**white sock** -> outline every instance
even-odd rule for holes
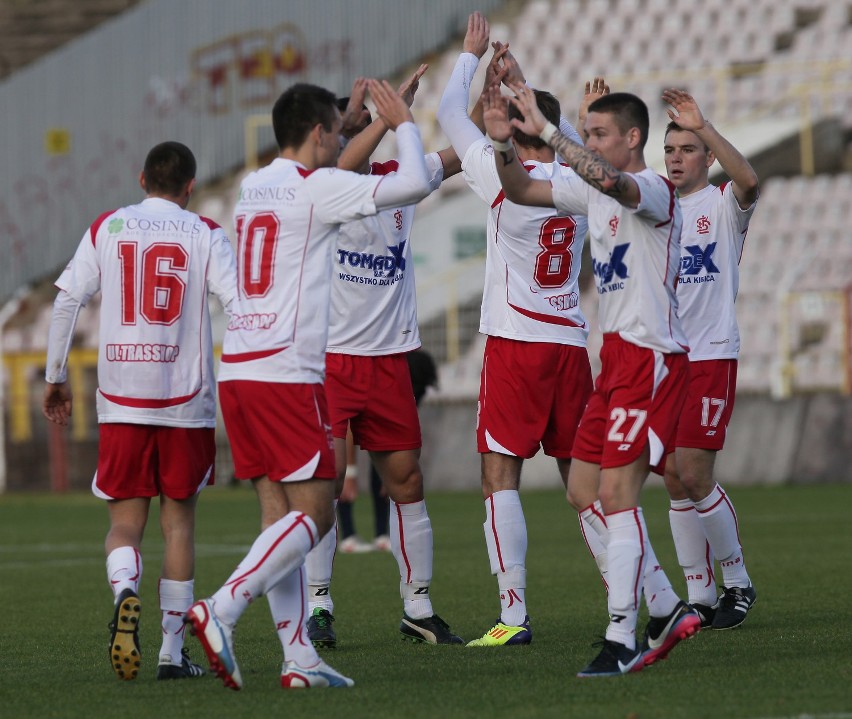
[[[141,555],[137,549],[131,546],[123,546],[111,551],[106,560],[106,573],[115,599],[128,587],[138,594],[138,591],[142,573],[142,560]]]
[[[322,608],[333,614],[334,606],[330,590],[333,566],[337,543],[337,524],[336,519],[334,524],[330,530],[308,554],[305,560],[305,567],[308,585],[309,611],[313,612],[314,608]]]
[[[607,572],[607,556],[606,543],[608,536],[606,523],[602,507],[598,499],[593,504],[588,506],[578,514],[581,533],[585,543],[597,565],[605,588],[608,592],[606,576]]]
[[[717,597],[713,567],[713,553],[705,534],[703,525],[692,501],[688,499],[671,501],[669,515],[670,524],[678,561],[683,571],[687,587],[689,604],[715,605]]]
[[[655,553],[648,537],[647,528],[644,521],[644,517],[640,515],[645,543],[644,547],[645,563],[643,590],[650,617],[666,617],[673,612],[680,601],[671,584],[666,574],[658,562]]]
[[[609,538],[607,543],[608,563],[608,607],[610,622],[606,631],[606,639],[621,643],[630,649],[635,649],[635,633],[642,588],[645,556],[644,551],[642,510],[638,507],[605,515]]]
[[[291,511],[260,534],[243,560],[224,585],[212,597],[216,616],[227,625],[233,626],[251,602],[268,591],[272,587],[304,563],[304,558],[317,541],[316,526],[311,518],[300,512]]]
[[[497,578],[501,604],[501,622],[509,626],[520,626],[528,614],[525,598],[526,578],[525,560],[528,542],[526,525],[518,490],[501,490],[492,494],[485,502],[486,518],[483,527],[490,563],[491,571]]]
[[[194,591],[194,580],[178,581],[160,578],[158,588],[160,607],[162,614],[162,643],[159,656],[159,663],[181,664],[181,651],[184,645],[185,627],[182,619],[193,603]]]
[[[739,539],[736,513],[730,499],[717,483],[708,496],[695,504],[704,532],[721,567],[724,586],[729,587],[750,587],[750,580],[745,567],[742,549]]]
[[[400,574],[400,594],[404,604],[404,611],[411,619],[421,619],[429,617],[434,614],[429,593],[432,578],[433,558],[433,537],[431,524],[424,499],[416,502],[400,504],[390,501],[390,522],[391,548],[398,565]]]
[[[283,650],[285,661],[293,660],[302,667],[313,667],[319,660],[319,656],[307,637],[305,626],[308,616],[307,586],[304,568],[299,567],[268,590],[266,594],[272,616]]]

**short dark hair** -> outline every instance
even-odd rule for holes
[[[675,121],[670,121],[666,126],[664,136],[664,142],[670,131],[688,131],[683,128]],[[705,154],[709,149],[704,142],[699,140],[704,148]]]
[[[279,149],[301,146],[310,132],[317,124],[321,124],[325,130],[331,130],[337,114],[336,105],[337,99],[333,93],[321,87],[306,83],[297,83],[286,90],[275,103],[272,110],[272,123],[275,136]]]
[[[178,142],[168,141],[157,145],[150,150],[146,158],[143,170],[144,179],[147,192],[175,196],[179,196],[189,181],[195,178],[197,165],[195,157],[188,147]]]
[[[561,109],[558,99],[549,92],[541,90],[533,90],[538,108],[549,122],[558,127],[560,123]],[[536,149],[540,149],[548,145],[540,137],[528,135],[517,128],[513,128],[513,138],[520,146]],[[522,118],[521,112],[510,102],[509,107],[509,118]]]
[[[613,115],[620,131],[624,134],[635,126],[640,132],[640,145],[643,149],[648,140],[649,128],[649,114],[646,104],[638,97],[630,93],[612,93],[603,96],[592,103],[588,108],[588,112],[608,113]]]

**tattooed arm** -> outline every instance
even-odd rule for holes
[[[632,208],[637,207],[641,198],[638,186],[629,174],[619,171],[599,155],[572,141],[551,126],[551,134],[548,138],[542,137],[586,183],[602,193],[612,197],[623,205]],[[512,125],[533,136],[539,136],[547,128],[548,122],[538,109],[534,95],[530,89],[524,86],[516,85],[511,88],[517,96],[511,100],[523,115],[524,120],[516,119],[510,120]]]

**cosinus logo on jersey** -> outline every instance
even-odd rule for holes
[[[622,289],[624,288],[624,282],[618,280],[624,280],[628,278],[628,269],[624,259],[631,243],[624,243],[614,247],[610,255],[608,262],[603,263],[593,259],[593,272],[599,279],[598,293],[602,294]],[[613,281],[616,277],[617,281]]]

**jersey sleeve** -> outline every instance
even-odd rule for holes
[[[319,219],[328,224],[337,224],[359,219],[377,213],[374,194],[383,176],[363,175],[335,168],[323,168],[312,172],[306,181],[308,190],[314,202],[315,210]]]
[[[726,182],[721,187],[723,198],[728,206],[728,210],[735,222],[738,229],[744,234],[747,230],[751,219],[757,204],[757,199],[746,209],[741,208],[737,199],[733,191],[733,182]]]
[[[85,306],[90,298],[100,289],[101,272],[96,247],[97,235],[100,230],[101,224],[88,228],[71,260],[55,283],[56,287],[64,291],[81,305]]]
[[[658,224],[670,221],[674,214],[676,199],[674,186],[666,179],[661,176],[651,172],[643,172],[630,175],[637,184],[640,192],[640,202],[636,208],[624,208],[629,211],[654,221]]]
[[[444,167],[438,152],[426,154],[425,158],[431,191],[437,190],[440,186],[444,178]]]
[[[470,145],[462,161],[462,167],[463,177],[474,192],[489,205],[493,204],[502,191],[502,186],[498,175],[494,159],[494,151],[492,146],[484,136],[477,141]]]
[[[573,172],[570,174],[556,174],[551,180],[553,201],[556,209],[562,214],[581,215],[588,215],[589,195],[592,190],[591,186]]]

